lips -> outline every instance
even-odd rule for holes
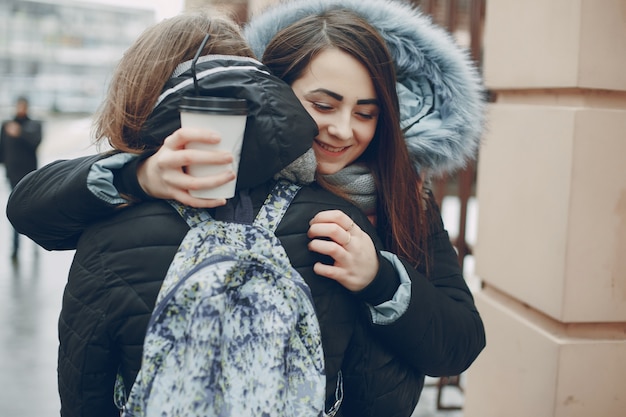
[[[316,140],[315,143],[321,148],[326,151],[330,153],[340,153],[344,151],[350,147],[333,147],[331,146]]]

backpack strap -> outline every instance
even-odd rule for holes
[[[283,180],[279,180],[275,185],[271,193],[269,194],[254,221],[254,225],[261,226],[274,232],[292,201],[302,186]],[[168,200],[168,202],[183,218],[191,228],[207,222],[213,219],[207,210],[187,206],[173,200]],[[243,217],[238,222],[248,223]],[[241,213],[237,213],[234,217],[242,217]],[[227,220],[237,220],[239,219],[236,218]],[[245,197],[250,198],[246,195]]]
[[[174,207],[191,228],[215,219],[215,220],[247,224],[251,224],[253,217],[253,207],[251,198],[247,190],[240,190],[233,199],[228,200],[226,206],[216,207],[214,217],[205,209],[196,208],[184,205],[179,202],[172,200],[168,200],[168,203]]]
[[[263,227],[274,232],[282,219],[289,206],[298,192],[302,187],[297,184],[283,180],[279,180],[275,185],[271,193],[269,194],[254,221],[254,225]]]
[[[190,228],[192,228],[212,220],[212,218],[208,211],[204,209],[200,209],[188,206],[174,200],[168,200],[168,202],[181,216],[186,221]]]
[[[252,200],[247,189],[239,190],[233,198],[227,200],[227,203],[223,206],[216,207],[213,217],[219,221],[224,221],[233,223],[252,224],[254,217],[254,213]]]

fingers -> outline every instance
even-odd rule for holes
[[[348,231],[336,223],[312,223],[309,228],[307,236],[312,239],[327,238],[332,239],[330,243],[345,247],[352,243],[352,237],[353,231]],[[323,242],[329,242],[326,240],[320,240]]]
[[[219,165],[229,165],[233,160],[233,155],[228,152],[213,150],[207,150],[185,149],[190,142],[199,142],[211,144],[219,143],[220,139],[216,133],[209,130],[182,128],[166,138],[161,148],[154,154],[138,166],[137,174],[139,183],[145,192],[152,197],[164,199],[173,199],[190,206],[210,208],[223,205],[222,199],[212,200],[199,199],[191,196],[188,191],[215,188],[235,179],[236,174],[229,166],[223,171],[217,174],[200,177],[193,177],[186,172],[186,167],[196,164]]]
[[[182,189],[187,191],[213,189],[234,180],[236,176],[232,169],[229,169],[220,173],[210,175],[195,177],[185,173],[178,172],[175,178],[171,179],[170,183],[176,186],[176,188]]]
[[[315,238],[310,241],[308,246],[309,250],[328,256],[332,257],[336,262],[339,258],[344,259],[347,249],[342,245],[332,240],[328,240],[317,238]]]
[[[181,170],[185,167],[192,165],[224,165],[231,164],[233,160],[232,154],[226,151],[214,150],[210,151],[193,149],[177,149],[155,154],[157,157],[158,164],[161,170],[173,169],[177,169]]]
[[[157,153],[159,165],[165,169],[186,167],[187,166],[197,164],[205,164],[222,165],[232,163],[233,157],[231,153],[220,150],[210,150],[186,149],[191,143],[218,144],[221,139],[217,133],[210,130],[206,130],[186,128],[181,128],[166,138],[162,146]]]
[[[357,291],[361,290],[371,283],[378,272],[379,266],[377,253],[367,234],[362,233],[363,236],[355,236],[351,242],[347,245],[341,246],[335,242],[319,239],[314,239],[309,242],[309,250],[325,255],[329,256],[335,261],[331,264],[326,264],[319,262],[314,265],[314,272],[319,275],[336,281],[343,286],[351,291]]]
[[[336,243],[343,247],[350,245],[353,235],[361,229],[355,225],[353,220],[343,212],[339,210],[329,210],[318,213],[310,222],[310,226],[308,235],[311,239],[322,237],[330,238]]]
[[[218,133],[209,129],[184,128],[180,128],[173,133],[164,140],[163,146],[173,149],[183,149],[189,142],[198,142],[210,144],[215,144],[219,143],[221,139]]]
[[[319,212],[311,221],[310,224],[329,223],[334,223],[338,225],[347,231],[352,231],[355,225],[354,221],[346,214],[339,210],[328,210]]]
[[[314,270],[317,274],[336,281],[351,291],[357,291],[366,287],[374,278],[378,270],[378,257],[372,239],[346,214],[337,210],[331,210],[318,213],[311,221],[307,236],[312,239],[309,243],[309,250],[331,257],[335,261],[331,266],[320,263],[314,264]]]
[[[337,281],[341,281],[340,279],[343,272],[340,268],[331,265],[327,265],[319,262],[314,265],[313,270],[316,274]],[[353,287],[348,289],[353,290]]]

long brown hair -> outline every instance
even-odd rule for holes
[[[408,260],[415,266],[428,263],[427,248],[428,222],[426,216],[427,212],[422,192],[422,181],[411,161],[400,126],[399,105],[393,61],[384,41],[378,32],[364,20],[350,10],[336,9],[306,17],[282,30],[273,38],[265,49],[262,61],[276,75],[290,84],[301,77],[311,61],[322,51],[329,48],[337,48],[349,54],[363,64],[370,74],[380,103],[380,115],[374,138],[360,159],[368,164],[375,178],[377,191],[377,230],[389,250]],[[332,188],[320,178],[320,184],[334,192]]]
[[[224,15],[214,14],[210,16],[203,12],[196,11],[182,14],[162,21],[146,29],[125,53],[117,66],[108,89],[107,95],[95,118],[94,125],[94,136],[98,142],[105,140],[115,149],[128,152],[140,152],[139,132],[151,113],[165,83],[180,63],[193,59],[206,34],[211,35],[201,54],[213,54],[236,55],[250,57],[254,56],[236,24]]]

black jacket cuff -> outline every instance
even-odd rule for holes
[[[379,270],[373,281],[366,287],[360,291],[354,293],[357,298],[371,305],[376,306],[392,299],[394,295],[397,291],[400,283],[397,272],[391,263],[379,253],[378,255],[379,261]]]
[[[143,189],[139,183],[137,173],[138,165],[154,154],[156,152],[152,151],[144,153],[133,159],[118,170],[114,170],[114,176],[113,183],[115,187],[122,196],[135,202],[143,201],[156,200],[152,196],[148,195]]]

